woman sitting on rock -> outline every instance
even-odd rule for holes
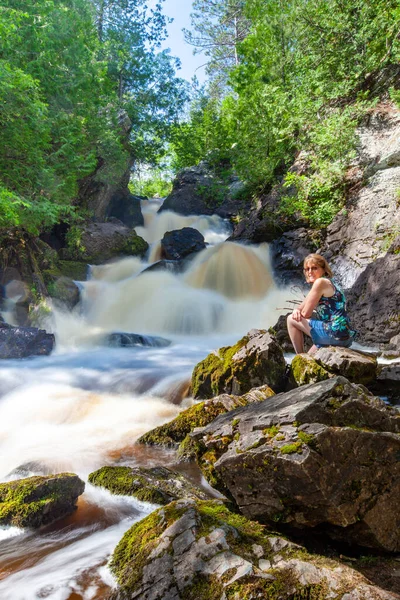
[[[309,352],[313,353],[318,348],[331,345],[349,347],[352,343],[355,333],[351,328],[349,318],[346,311],[346,300],[342,291],[332,279],[332,272],[325,258],[318,254],[310,254],[305,258],[303,266],[306,282],[313,286],[300,306],[295,308],[287,320],[288,332],[296,353],[304,353],[304,334],[310,336],[314,344]],[[311,318],[315,310],[317,318]]]

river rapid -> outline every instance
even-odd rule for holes
[[[44,326],[56,334],[56,349],[50,357],[0,361],[0,481],[6,481],[38,474],[74,472],[87,482],[88,473],[105,465],[174,466],[175,457],[172,451],[135,446],[135,440],[148,430],[172,419],[194,401],[187,396],[192,368],[213,349],[235,342],[250,329],[270,327],[278,320],[279,308],[287,307],[292,292],[277,288],[272,278],[267,246],[251,247],[224,241],[230,234],[229,224],[217,217],[183,217],[167,212],[156,215],[157,203],[149,202],[144,206],[145,226],[136,230],[152,244],[147,262],[126,258],[107,265],[91,267],[89,281],[82,282],[81,303],[69,314],[56,306]],[[36,532],[14,528],[0,528],[0,600],[83,600],[104,599],[115,584],[107,566],[111,553],[123,534],[132,524],[156,508],[128,497],[116,496],[87,484],[74,515]],[[185,226],[195,227],[201,231],[209,245],[178,275],[165,271],[143,271],[160,256],[159,241],[165,231]],[[109,348],[105,346],[105,336],[111,332],[129,332],[161,336],[172,341],[168,347]],[[202,483],[199,474],[187,466],[180,466],[196,483]]]

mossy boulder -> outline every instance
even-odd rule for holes
[[[125,466],[117,467],[105,466],[89,475],[88,481],[93,485],[103,487],[112,493],[116,494],[133,496],[139,500],[156,504],[164,505],[176,500],[184,498],[201,499],[206,499],[207,495],[199,488],[193,485],[181,474],[164,467],[157,467],[149,468],[137,467],[133,468]]]
[[[218,416],[241,406],[244,406],[251,402],[262,401],[274,395],[273,390],[267,386],[254,389],[241,397],[225,394],[195,404],[182,412],[175,418],[171,421],[148,432],[139,438],[138,443],[149,445],[157,445],[171,447],[175,447],[184,442],[188,434],[196,428],[203,427],[211,422]]]
[[[325,380],[332,376],[329,372],[325,369],[313,358],[307,354],[298,354],[293,359],[291,365],[291,375],[298,387],[299,386]]]
[[[85,261],[91,264],[101,264],[101,263],[121,255],[127,255],[144,256],[148,248],[147,242],[134,231],[117,221],[118,222],[103,222],[87,223],[81,226],[76,226],[69,233],[69,247],[62,250],[62,258],[74,261]]]
[[[276,392],[283,388],[286,368],[283,352],[273,336],[264,330],[252,330],[233,346],[224,347],[209,355],[195,367],[192,376],[192,391],[193,397],[201,399],[210,398],[223,393],[229,394],[242,395],[257,386],[268,385]]]
[[[354,600],[364,600],[369,597],[378,600],[389,600],[387,593],[370,585],[363,576],[349,568],[332,560],[310,554],[303,548],[267,530],[261,525],[232,512],[220,501],[199,501],[187,500],[172,503],[154,512],[127,531],[115,549],[109,566],[117,580],[118,588],[110,595],[110,600],[124,600],[138,598],[156,600],[252,600],[263,598],[273,600],[292,600],[296,598],[319,600],[342,597],[347,593]]]
[[[0,484],[0,525],[10,525],[21,527],[37,528],[49,524],[74,512],[77,499],[84,491],[85,484],[77,475],[68,473],[46,476],[36,476]]]

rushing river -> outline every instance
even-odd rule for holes
[[[169,212],[155,216],[155,203],[145,206],[145,227],[137,230],[152,244],[148,261],[152,262],[159,257],[159,241],[165,231],[186,226],[196,227],[203,233],[210,246],[199,254],[180,276],[164,271],[143,271],[149,265],[132,257],[91,269],[90,281],[82,283],[82,302],[70,314],[56,308],[44,326],[56,334],[57,348],[51,356],[17,361],[9,360],[0,362],[0,481],[47,473],[74,472],[87,482],[88,473],[105,465],[174,465],[174,452],[137,446],[133,443],[141,434],[171,419],[193,401],[187,395],[192,368],[213,349],[235,342],[250,329],[274,325],[279,315],[277,308],[286,306],[291,292],[276,289],[270,273],[267,247],[246,247],[223,241],[229,236],[229,226],[219,218],[179,217]],[[117,542],[131,525],[153,510],[154,506],[125,497],[119,497],[87,484],[74,515],[37,532],[13,528],[0,528],[0,600],[88,600],[105,598],[114,583],[107,567],[107,562]],[[172,340],[168,347],[109,348],[104,345],[105,335],[115,331],[157,335]],[[188,471],[188,475],[200,483],[198,473]]]

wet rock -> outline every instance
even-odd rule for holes
[[[248,518],[270,523],[279,522],[290,528],[319,527],[335,538],[341,537],[349,543],[394,552],[400,551],[400,517],[397,506],[400,489],[400,413],[372,395],[364,387],[352,384],[342,377],[336,377],[319,383],[300,387],[287,393],[275,396],[261,403],[249,405],[221,416],[204,428],[194,431],[191,436],[197,445],[197,458],[199,466],[210,483],[235,502],[241,512]]]
[[[229,600],[271,598],[292,599],[298,597],[325,599],[336,597],[339,590],[341,599],[351,595],[352,600],[394,600],[394,596],[370,584],[357,572],[332,560],[309,554],[305,549],[265,530],[263,526],[231,512],[219,501],[198,502],[187,500],[172,503],[160,509],[133,526],[124,536],[115,549],[110,567],[118,582],[118,587],[110,596],[108,600]]]
[[[282,389],[286,366],[282,350],[273,336],[266,331],[253,329],[233,346],[221,348],[196,365],[192,377],[192,393],[195,398],[209,398],[222,393],[241,395],[249,391],[254,387],[268,385],[275,391]]]
[[[3,323],[0,329],[0,359],[14,359],[25,358],[35,356],[49,355],[53,350],[55,343],[55,338],[53,334],[48,333],[44,330],[33,327],[15,327],[9,326],[5,327]]]
[[[191,446],[189,442],[188,434],[198,427],[203,427],[211,422],[218,416],[241,406],[244,406],[249,403],[262,401],[275,394],[267,385],[259,388],[255,388],[241,397],[225,394],[216,397],[212,399],[197,403],[180,413],[175,419],[148,432],[139,438],[138,443],[149,445],[171,446],[176,447],[180,444],[179,450],[181,457],[185,459],[192,458],[194,450]]]
[[[316,353],[314,353],[313,358],[322,368],[331,373],[341,375],[353,382],[367,385],[376,379],[377,369],[377,361],[375,357],[358,352],[349,348],[345,348],[338,346],[330,346],[318,349]]]
[[[189,227],[185,227],[179,230],[170,231],[165,233],[161,241],[161,250],[163,258],[170,260],[180,260],[191,254],[198,252],[206,248],[204,237],[198,230]]]
[[[108,335],[105,340],[106,344],[112,347],[134,347],[138,346],[149,347],[166,347],[171,345],[171,340],[157,336],[150,336],[132,333],[115,332]]]
[[[332,375],[325,369],[311,356],[307,354],[298,354],[293,359],[291,365],[291,373],[294,380],[298,386],[314,383],[328,379]]]
[[[74,308],[79,302],[80,298],[80,290],[77,284],[71,279],[63,276],[56,279],[50,289],[51,293],[51,297],[59,301],[70,310]]]
[[[142,273],[153,271],[167,271],[173,273],[181,273],[184,267],[185,262],[176,260],[168,260],[162,259],[152,264],[141,272]]]
[[[139,467],[132,468],[123,466],[119,467],[105,466],[89,475],[88,481],[93,485],[102,487],[115,494],[133,496],[139,500],[157,504],[164,505],[176,500],[185,498],[205,500],[209,497],[199,488],[190,483],[182,474],[161,466],[149,468]]]
[[[77,498],[83,493],[85,485],[76,474],[65,473],[47,476],[36,476],[0,484],[0,525],[12,525],[18,527],[28,527],[37,528],[48,524],[73,513],[76,507]]]
[[[80,228],[79,237],[79,245],[75,248],[66,248],[62,250],[62,258],[68,260],[78,260],[88,262],[92,264],[100,264],[112,258],[122,255],[144,256],[148,249],[148,244],[136,232],[117,221],[118,222],[102,222],[88,223]]]

